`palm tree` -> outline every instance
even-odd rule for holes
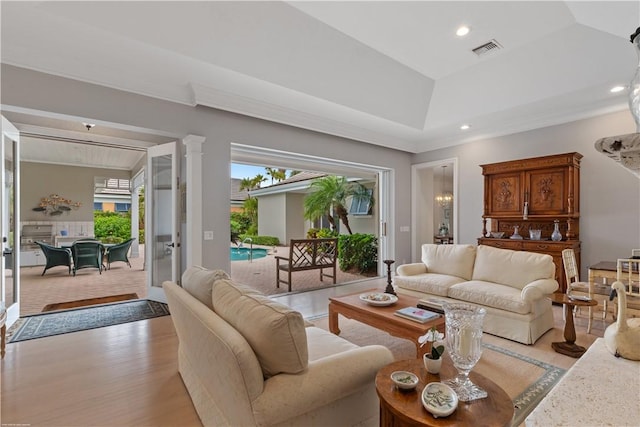
[[[349,224],[348,215],[348,211],[345,206],[347,198],[351,196],[368,198],[371,205],[373,204],[373,198],[370,192],[361,184],[348,182],[345,177],[332,176],[328,176],[316,179],[310,184],[311,193],[304,198],[304,214],[306,219],[314,220],[326,215],[334,231],[336,227],[334,215],[344,224],[349,234],[353,234]]]
[[[264,169],[266,170],[266,174],[271,177],[271,185],[273,185],[275,180],[276,182],[280,182],[286,178],[286,169],[278,169],[267,167]]]

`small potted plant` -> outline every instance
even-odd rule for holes
[[[423,360],[425,367],[430,374],[438,374],[440,370],[442,362],[442,358],[441,357],[444,352],[445,348],[441,341],[444,339],[444,334],[440,332],[433,326],[425,335],[419,337],[418,341],[421,347],[430,342],[430,351],[426,352],[423,357]]]

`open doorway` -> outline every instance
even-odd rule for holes
[[[272,186],[269,178],[268,185],[250,192],[255,197],[261,199],[258,204],[261,214],[258,215],[260,232],[278,236],[279,245],[267,247],[267,254],[264,258],[251,261],[231,262],[231,276],[270,295],[288,292],[285,286],[277,289],[275,275],[276,267],[275,256],[287,256],[289,239],[307,238],[309,231],[320,228],[323,223],[321,218],[314,220],[304,217],[304,198],[309,192],[309,185],[313,180],[331,176],[342,177],[351,182],[360,184],[371,190],[375,202],[371,211],[362,206],[360,212],[354,211],[359,205],[349,200],[349,225],[354,233],[371,233],[377,240],[377,256],[378,262],[373,275],[363,275],[353,271],[339,272],[337,283],[345,283],[377,277],[385,274],[381,260],[385,259],[390,250],[390,228],[389,203],[390,197],[387,191],[392,173],[388,170],[369,165],[364,165],[325,158],[320,158],[237,144],[231,144],[231,159],[233,163],[252,165],[257,173],[266,168],[277,168],[290,171],[303,171],[297,178],[288,178]],[[292,292],[331,285],[331,281],[323,283],[319,281],[319,271],[294,272]],[[340,233],[347,233],[345,225],[341,224]],[[313,279],[303,277],[305,273]],[[300,285],[296,286],[296,280]]]
[[[412,236],[412,263],[420,260],[422,243],[438,243],[443,244],[456,243],[458,238],[458,228],[457,224],[458,212],[457,188],[458,162],[455,158],[412,165],[412,228],[414,232]]]
[[[115,129],[112,125],[88,125],[79,120],[56,118],[6,111],[17,127],[21,136],[20,175],[20,221],[16,226],[21,238],[25,238],[23,226],[48,230],[48,244],[61,246],[70,239],[95,237],[94,202],[107,203],[96,199],[96,180],[108,178],[127,181],[144,180],[142,174],[136,174],[144,169],[147,148],[175,139],[169,137]],[[128,257],[131,266],[125,262],[113,262],[110,270],[99,272],[97,268],[81,270],[74,277],[65,266],[48,269],[43,276],[43,252],[31,251],[30,242],[19,240],[20,263],[18,267],[22,284],[19,296],[21,303],[20,316],[39,313],[47,306],[70,301],[111,297],[115,295],[134,294],[139,298],[146,298],[147,290],[143,244],[136,238]],[[63,209],[49,210],[41,199],[48,199],[52,203],[64,199]],[[124,203],[113,200],[113,210],[125,210]],[[140,196],[135,191],[138,185],[126,206],[127,210],[135,206],[132,198]],[[130,233],[138,237],[138,224],[135,220]]]

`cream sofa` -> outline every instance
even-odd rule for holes
[[[431,297],[448,301],[467,302],[484,307],[487,311],[483,327],[485,332],[526,344],[533,344],[540,336],[553,327],[553,318],[551,301],[546,297],[559,288],[555,275],[555,267],[551,255],[495,248],[484,245],[446,245],[424,244],[422,248],[422,262],[402,265],[398,266],[394,282],[399,292],[423,298]]]
[[[181,287],[171,281],[163,283],[173,321],[179,340],[178,369],[199,416],[205,426],[321,426],[378,425],[379,405],[374,382],[377,371],[394,360],[390,351],[381,345],[359,347],[333,334],[305,323],[301,314],[268,298],[251,288],[233,283],[224,272],[207,270],[201,267],[191,267],[183,274]]]

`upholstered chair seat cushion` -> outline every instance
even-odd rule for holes
[[[282,373],[295,374],[304,371],[308,365],[308,355],[307,338],[304,319],[300,313],[265,296],[247,286],[237,284],[227,279],[220,279],[215,282],[212,292],[212,300],[214,311],[222,318],[240,332],[250,345],[258,358],[265,378]]]

